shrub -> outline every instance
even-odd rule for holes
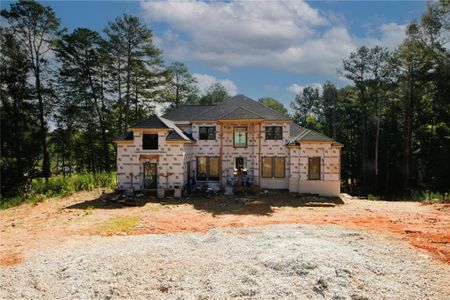
[[[32,180],[31,184],[22,194],[15,197],[7,198],[0,198],[0,210],[19,205],[23,202],[29,202],[36,203],[48,198],[58,196],[66,196],[74,193],[78,191],[88,191],[97,188],[115,188],[116,182],[116,176],[114,172],[110,173],[104,172],[99,173],[79,173],[64,177],[61,175],[53,176],[46,182],[44,178],[36,178]]]
[[[449,193],[444,193],[442,194],[438,192],[428,191],[430,190],[426,190],[424,191],[412,191],[411,194],[411,198],[415,201],[425,202],[434,203],[444,202],[449,201]]]

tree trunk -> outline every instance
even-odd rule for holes
[[[38,108],[40,132],[40,136],[43,156],[42,169],[42,174],[45,178],[46,182],[48,182],[48,178],[51,176],[49,155],[47,147],[47,132],[44,114],[44,105],[42,95],[42,90],[40,76],[39,58],[40,57],[36,56],[36,65],[34,69],[35,71],[35,82],[38,101]]]
[[[411,162],[412,140],[412,129],[414,102],[414,78],[410,75],[409,84],[409,91],[408,100],[406,104],[405,110],[404,133],[405,140],[404,149],[404,174],[403,183],[404,189],[408,187],[410,183]]]
[[[377,92],[377,109],[376,107],[377,113],[377,120],[376,131],[374,155],[374,160],[375,186],[375,191],[378,192],[379,184],[379,164],[378,166],[379,146],[380,126],[380,100]]]
[[[109,152],[107,139],[106,132],[106,126],[105,121],[103,117],[103,112],[99,107],[97,94],[95,92],[95,87],[92,78],[92,76],[89,71],[89,80],[91,87],[92,92],[92,96],[94,100],[94,106],[99,118],[99,121],[101,130],[102,140],[103,154],[104,166],[104,170],[108,172],[110,171],[109,156]]]
[[[129,123],[129,108],[130,104],[131,80],[131,42],[132,41],[128,40],[127,57],[127,67],[126,88],[126,93],[125,114],[124,134],[127,132]]]

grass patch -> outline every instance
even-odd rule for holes
[[[79,191],[89,191],[98,188],[114,188],[116,185],[116,175],[114,172],[110,173],[103,172],[101,173],[80,173],[64,177],[61,175],[53,176],[46,182],[44,178],[37,178],[33,179],[30,186],[19,195],[12,197],[5,198],[5,197],[0,198],[0,209],[5,209],[19,205],[25,202],[29,202],[34,204],[49,198],[60,196],[67,196]]]
[[[382,199],[378,196],[371,194],[370,193],[367,197],[368,200],[377,201],[375,200],[379,200]]]
[[[160,211],[162,206],[160,205],[162,204],[154,203],[150,203],[152,204],[148,204],[148,210],[152,212],[158,212]]]
[[[140,221],[138,217],[134,216],[128,216],[124,217],[117,217],[110,220],[98,228],[97,231],[98,232],[102,234],[112,234],[129,233],[133,231],[140,223]]]

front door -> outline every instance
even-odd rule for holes
[[[156,189],[157,187],[157,163],[153,163],[147,162],[145,163],[144,164],[144,189]]]

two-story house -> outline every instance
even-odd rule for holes
[[[169,190],[185,185],[191,178],[197,183],[205,183],[223,188],[226,185],[256,185],[265,189],[287,189],[292,192],[311,193],[333,196],[340,195],[340,153],[342,145],[334,140],[319,133],[296,125],[291,119],[243,95],[237,95],[217,105],[184,105],[160,117],[154,115],[133,126],[125,136],[117,140],[117,167],[118,189],[144,190],[161,189]]]

